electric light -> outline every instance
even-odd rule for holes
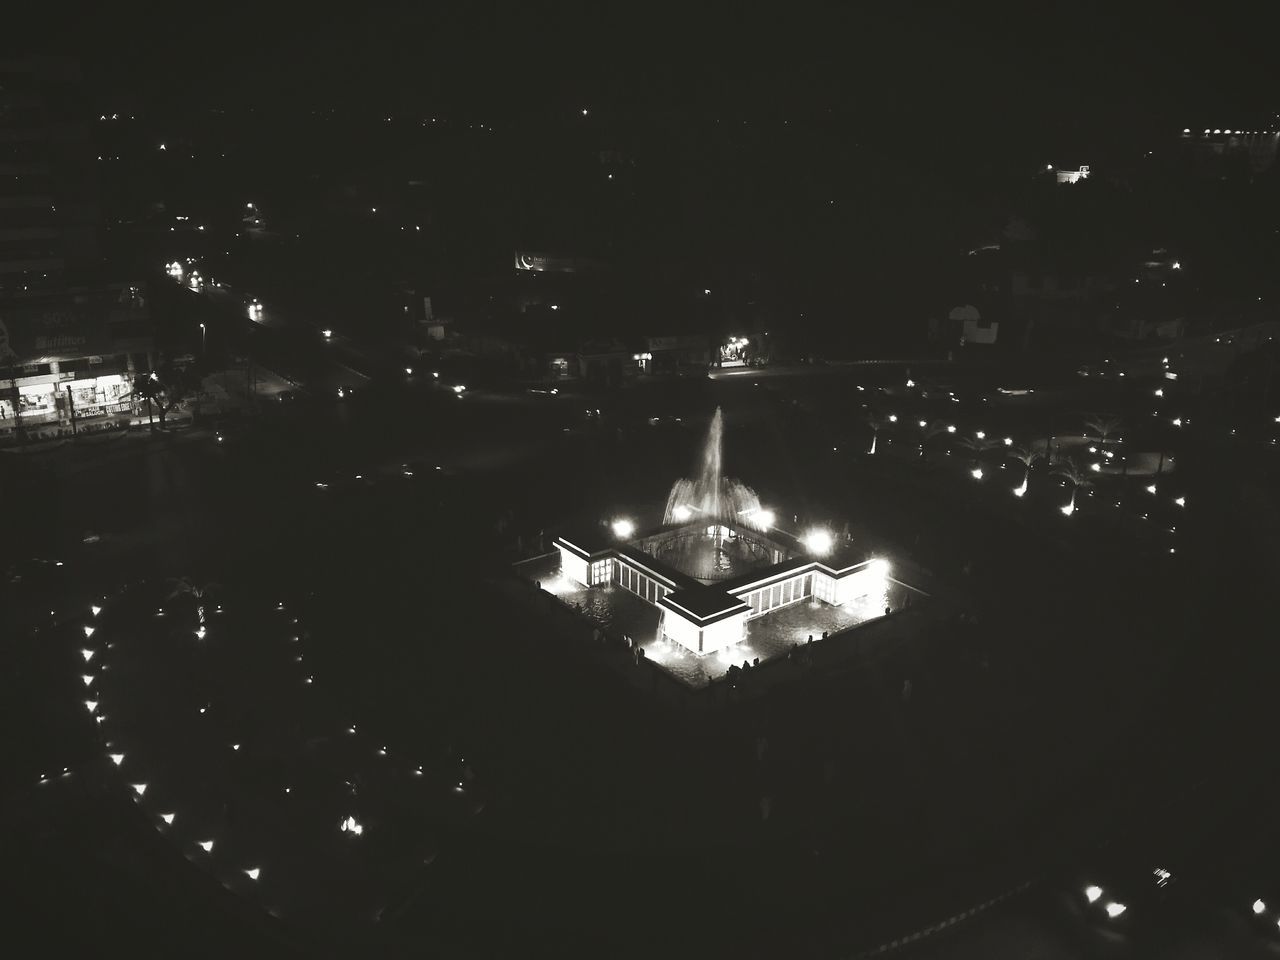
[[[1256,899],[1252,905],[1252,910],[1255,915],[1259,915],[1265,912],[1266,906],[1264,902],[1260,899]]]
[[[85,662],[88,662],[94,655],[94,651],[86,648],[81,650],[81,654]]]
[[[620,518],[612,522],[612,530],[617,537],[624,539],[629,538],[634,532],[634,524],[630,519]]]
[[[1109,918],[1113,919],[1124,913],[1127,908],[1126,905],[1112,901],[1107,904],[1105,909]]]
[[[1010,437],[1006,437],[1003,442],[1005,446],[1012,446],[1014,440]]]
[[[1022,484],[1018,487],[1013,489],[1012,492],[1015,496],[1020,498],[1027,492],[1028,480],[1024,477]]]
[[[1157,388],[1154,392],[1155,397],[1163,397],[1164,393],[1162,388]]]
[[[349,816],[340,823],[340,830],[351,834],[355,836],[360,836],[363,832],[363,827],[353,816]]]
[[[1145,489],[1148,493],[1153,495],[1157,492],[1157,488],[1155,484],[1149,484]]]
[[[688,506],[682,505],[677,505],[672,512],[673,519],[680,523],[686,521],[691,517],[692,512]]]
[[[260,868],[256,867],[244,870],[244,873],[252,880],[257,880],[260,874]]]
[[[132,784],[131,787],[139,797],[143,796],[147,789],[147,784],[141,783],[136,784]]]
[[[982,468],[976,468],[970,471],[972,476],[976,480],[981,480],[984,474]]]
[[[756,516],[758,525],[766,529],[773,526],[775,520],[775,516],[773,512],[764,508],[758,512]]]
[[[908,379],[906,382],[906,386],[909,388],[914,388],[915,384],[914,380]]]
[[[1074,500],[1060,508],[1063,515],[1069,517],[1075,512],[1075,505]]]
[[[1183,423],[1182,418],[1174,418],[1171,423],[1175,426],[1181,427]]]
[[[458,384],[452,387],[455,394],[462,394],[466,389],[465,385]]]
[[[405,367],[405,371],[406,375],[410,375],[410,377],[413,373],[413,368],[411,367]]]
[[[88,638],[92,636],[95,631],[94,627],[86,625],[83,629],[85,637]]]
[[[172,825],[176,814],[172,813],[161,814],[161,818],[166,825]]]
[[[98,705],[97,701],[86,700],[84,703],[88,712],[93,713],[96,711]]]
[[[203,640],[206,635],[206,628],[202,625],[194,632],[197,639]]]
[[[888,418],[889,422],[896,423],[898,419],[895,414],[890,414]]]
[[[984,431],[979,430],[975,432],[976,438],[980,440],[985,439],[986,435]]]
[[[1085,895],[1088,902],[1093,903],[1099,899],[1103,892],[1101,888],[1095,885],[1091,885],[1085,888]]]
[[[1174,500],[1175,504],[1181,507],[1185,507],[1185,497],[1181,496]]]
[[[1096,462],[1090,464],[1090,469],[1094,472],[1100,472],[1101,468],[1100,464]]]
[[[101,607],[96,605],[92,605],[90,607],[92,615],[96,617],[101,611]]]
[[[124,753],[113,753],[108,756],[116,766],[120,766],[125,758]]]
[[[82,675],[81,677],[82,681],[86,687],[91,685],[94,681],[95,678],[91,675]]]
[[[206,853],[211,852],[214,846],[214,840],[208,840],[197,843]]]
[[[956,432],[956,427],[953,425],[947,425],[947,432],[953,434]]]
[[[926,428],[927,422],[923,420],[918,421],[918,426],[922,429]]]
[[[236,743],[231,745],[233,751],[238,751],[240,748],[240,744]]]
[[[328,339],[332,337],[332,329],[325,329],[321,331],[323,338]]]
[[[878,578],[887,578],[890,572],[891,567],[888,561],[882,558],[878,558],[871,561],[866,568],[869,573]]]
[[[820,556],[828,554],[833,546],[833,538],[829,531],[822,529],[814,529],[805,535],[803,542],[810,552]]]

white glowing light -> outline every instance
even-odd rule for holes
[[[834,542],[831,533],[823,529],[815,529],[807,533],[803,539],[803,543],[811,553],[821,556],[827,554],[831,551]]]
[[[983,478],[984,474],[983,470],[979,467],[974,469],[970,471],[972,477],[976,480],[980,480]]]
[[[985,439],[986,435],[984,431],[978,429],[975,433],[976,438],[980,440]]]
[[[95,653],[93,650],[85,648],[81,650],[81,654],[85,662],[91,660]]]
[[[756,515],[757,524],[763,528],[767,528],[772,527],[776,518],[772,510],[762,509]]]
[[[91,714],[95,712],[98,705],[97,701],[86,700],[84,703],[87,709]]]
[[[947,432],[954,434],[956,431],[956,427],[953,425],[947,425]]]
[[[1157,488],[1155,484],[1150,484],[1144,489],[1150,494],[1156,494]]]
[[[1175,418],[1171,421],[1174,426],[1180,427],[1184,424],[1182,418]]]
[[[1113,901],[1107,904],[1105,908],[1108,917],[1113,919],[1124,913],[1127,908],[1124,904]]]
[[[1186,502],[1185,497],[1180,496],[1174,500],[1175,504],[1181,507],[1185,507]]]
[[[340,830],[344,832],[349,833],[355,836],[360,836],[363,832],[363,825],[358,822],[353,816],[349,816],[340,823]]]
[[[147,789],[147,784],[141,783],[136,784],[132,784],[131,787],[139,797],[143,796]]]
[[[918,426],[922,429],[926,428],[927,424],[925,420],[921,420],[919,421],[918,422]]]
[[[202,624],[194,633],[197,638],[203,640],[205,637],[207,632],[205,627]]]
[[[94,627],[86,625],[83,629],[85,637],[88,638],[92,636],[95,631]]]
[[[120,766],[124,762],[125,756],[123,753],[113,753],[108,756],[116,766]]]
[[[172,813],[161,814],[161,818],[166,825],[172,825],[176,814]]]
[[[1261,915],[1266,909],[1266,904],[1260,899],[1256,899],[1252,905],[1252,910],[1255,915]]]
[[[211,852],[214,846],[214,840],[208,840],[197,843],[206,853]]]
[[[623,518],[615,520],[612,524],[612,530],[617,537],[624,539],[628,538],[634,533],[635,527],[633,521]]]
[[[337,395],[339,399],[343,399],[345,397],[345,393],[344,389],[340,387],[337,391]]]
[[[1089,885],[1084,891],[1086,898],[1089,903],[1094,903],[1100,898],[1103,892],[1101,888],[1095,885]]]
[[[872,575],[878,578],[887,578],[891,570],[891,566],[888,561],[882,558],[877,558],[869,563],[866,569]]]
[[[413,368],[411,367],[404,367],[406,375],[412,376],[413,372]]]
[[[896,414],[890,414],[888,417],[889,422],[896,423],[898,419]]]
[[[1090,469],[1094,472],[1100,472],[1101,468],[1101,464],[1095,462],[1090,465]]]
[[[1005,446],[1012,446],[1013,442],[1013,438],[1009,437],[1005,437],[1003,441]]]
[[[1163,397],[1164,393],[1162,388],[1157,388],[1154,392],[1155,397]]]
[[[1063,515],[1070,517],[1075,511],[1074,498],[1072,501],[1060,508]]]
[[[915,384],[914,380],[908,379],[906,382],[906,386],[909,388],[914,388]]]
[[[1012,492],[1015,496],[1020,498],[1025,495],[1028,487],[1028,480],[1025,476],[1022,484],[1018,487],[1013,489]]]
[[[461,394],[467,389],[465,385],[458,384],[453,386],[452,389],[456,394]]]
[[[258,880],[260,873],[260,867],[245,869],[244,873],[252,880]]]
[[[231,747],[233,751],[237,751],[241,748],[239,743],[236,743],[231,745]]]
[[[82,681],[86,687],[91,685],[94,681],[95,678],[91,675],[82,675],[81,677]]]
[[[92,615],[96,617],[100,613],[102,608],[96,605],[92,605],[90,607]]]
[[[678,522],[683,522],[688,520],[692,515],[691,509],[685,505],[677,505],[672,512],[673,519]]]

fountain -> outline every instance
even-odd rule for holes
[[[717,407],[710,424],[706,441],[701,452],[698,475],[692,479],[685,478],[675,481],[669,493],[663,519],[664,525],[680,524],[699,517],[715,523],[732,526],[740,525],[766,531],[771,519],[766,511],[762,510],[758,496],[751,488],[734,479],[722,476],[723,419],[721,408]]]
[[[664,537],[661,544],[656,544],[656,555],[677,569],[705,582],[723,579],[770,560],[770,549],[743,531],[767,531],[773,521],[772,513],[763,509],[754,490],[734,479],[723,475],[723,417],[721,409],[716,408],[699,459],[696,477],[676,480],[668,495],[663,521],[665,527],[689,525],[690,529],[677,536]]]

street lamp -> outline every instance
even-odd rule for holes
[[[202,336],[202,355],[205,351],[206,343],[206,336],[207,332],[206,325],[203,321],[199,325],[201,330]]]

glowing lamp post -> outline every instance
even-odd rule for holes
[[[818,556],[824,556],[830,553],[834,543],[831,533],[823,529],[816,529],[808,532],[803,539],[803,543],[810,552]]]

